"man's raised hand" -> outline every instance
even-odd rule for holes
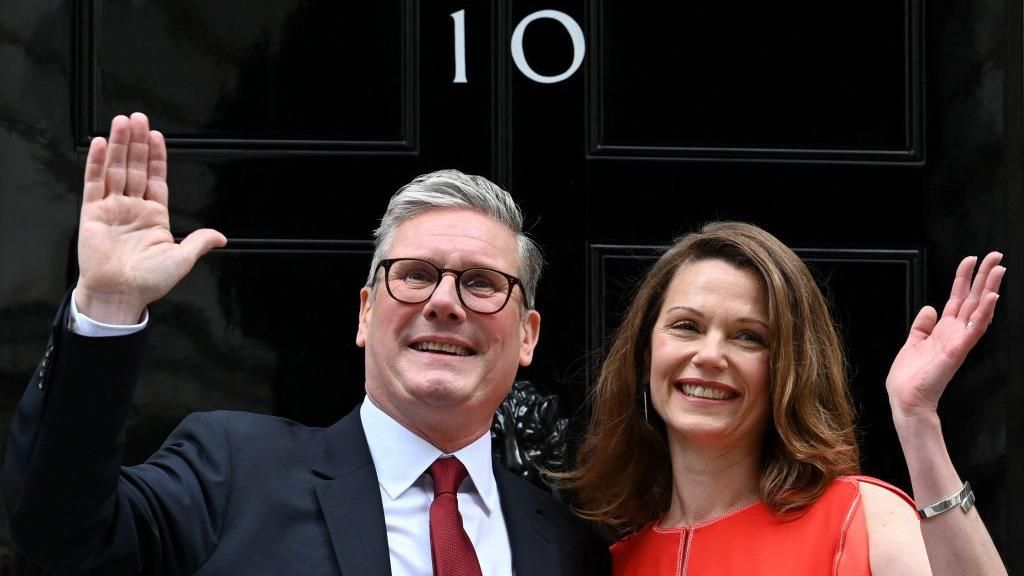
[[[131,117],[117,116],[112,120],[109,142],[99,136],[91,141],[86,164],[78,246],[80,272],[76,293],[76,304],[80,312],[97,321],[109,324],[133,324],[138,322],[145,307],[166,294],[191,270],[197,260],[211,249],[224,246],[228,240],[220,233],[211,229],[197,229],[176,245],[170,230],[168,209],[167,150],[162,134],[150,130],[148,119],[143,113],[133,113]]]

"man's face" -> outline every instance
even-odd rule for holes
[[[375,403],[405,427],[444,449],[440,444],[451,444],[457,435],[470,442],[488,429],[494,412],[509,391],[519,365],[529,365],[538,338],[540,317],[536,311],[522,312],[523,292],[516,287],[507,305],[498,313],[488,315],[466,310],[457,296],[454,274],[445,274],[430,299],[420,304],[399,303],[388,294],[382,272],[378,272],[374,290],[362,288],[357,345],[365,348],[366,368],[366,390]],[[396,230],[387,258],[417,258],[447,269],[486,267],[519,276],[516,238],[509,228],[485,215],[465,209],[433,209],[402,224]]]

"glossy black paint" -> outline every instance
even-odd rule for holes
[[[658,6],[620,2],[590,3],[594,60],[591,70],[591,149],[597,155],[692,157],[851,159],[883,161],[913,161],[920,156],[921,99],[915,88],[921,82],[920,0],[876,2],[839,6],[812,3],[762,4],[744,7],[742,16],[734,14],[736,7],[726,3],[671,3]],[[633,105],[641,94],[645,106]]]
[[[1012,447],[1024,440],[1024,359],[1013,351],[1024,329],[1024,295],[1013,274],[1023,268],[1021,7],[1013,2],[952,0],[749,6],[549,0],[481,2],[395,0],[358,5],[314,0],[205,2],[50,0],[3,3],[0,16],[0,434],[43,351],[51,315],[74,276],[74,241],[85,147],[90,137],[104,134],[112,114],[142,110],[168,135],[174,233],[212,225],[232,239],[228,247],[211,255],[165,300],[153,306],[147,367],[128,432],[128,461],[143,460],[186,412],[228,407],[276,413],[312,424],[327,424],[349,410],[361,395],[362,354],[354,344],[358,297],[370,261],[368,240],[391,192],[417,174],[446,166],[488,175],[514,192],[524,205],[531,233],[544,244],[549,263],[537,301],[545,320],[536,362],[519,376],[560,397],[572,431],[580,432],[580,409],[600,348],[653,249],[708,219],[746,219],[764,226],[806,256],[830,293],[848,346],[862,433],[865,470],[908,487],[881,384],[914,310],[924,303],[941,305],[958,258],[993,248],[1004,250],[1009,271],[997,321],[946,395],[942,408],[947,439],[962,476],[976,485],[978,504],[1012,572],[1024,568],[1010,519],[1024,515],[1024,459]],[[509,57],[509,38],[522,18],[542,8],[565,11],[584,27],[588,48],[582,69],[562,83],[539,84],[523,76]],[[572,45],[560,24],[538,19],[524,34],[525,56],[537,72],[554,75],[570,65]],[[453,12],[465,9],[467,84],[453,84]],[[0,548],[8,545],[5,522],[0,522]]]

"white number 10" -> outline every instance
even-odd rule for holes
[[[529,14],[520,21],[514,30],[510,41],[511,55],[516,66],[526,77],[538,83],[549,84],[560,82],[572,76],[582,64],[585,53],[585,41],[582,29],[576,21],[566,13],[555,10],[541,10]],[[568,69],[557,75],[547,76],[539,74],[529,66],[523,48],[523,37],[527,26],[533,21],[544,18],[555,20],[565,28],[569,35],[573,45],[573,60]],[[453,20],[454,46],[454,73],[453,83],[467,83],[465,55],[465,9],[449,14]]]

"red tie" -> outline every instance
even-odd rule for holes
[[[437,458],[428,470],[434,481],[434,499],[429,508],[431,547],[434,576],[482,576],[481,568],[472,544],[463,526],[462,517],[458,509],[457,490],[467,476],[467,471],[462,463],[455,457]]]

